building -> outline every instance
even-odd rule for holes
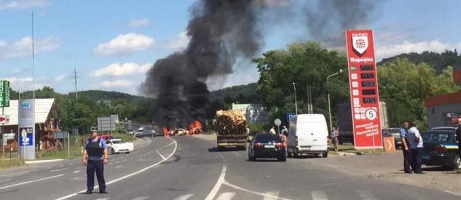
[[[246,117],[247,121],[248,124],[257,123],[263,124],[267,123],[268,111],[267,109],[260,104],[236,104],[232,103],[232,109],[241,111]]]
[[[427,110],[428,124],[428,128],[431,128],[441,126],[452,126],[456,124],[459,117],[461,117],[461,91],[459,91],[454,93],[431,97],[425,99],[425,105]],[[455,84],[461,85],[461,70],[453,70],[453,80]]]
[[[59,131],[59,118],[56,104],[54,99],[35,99],[35,145],[40,144],[40,140],[49,137],[53,136],[54,133]],[[4,115],[9,117],[8,123],[4,124],[3,129],[5,133],[15,133],[15,137],[14,141],[7,141],[8,149],[11,145],[11,147],[16,148],[18,139],[18,100],[10,100],[10,107],[4,107]]]

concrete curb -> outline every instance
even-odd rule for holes
[[[54,159],[52,160],[41,160],[29,161],[25,161],[26,164],[35,164],[41,163],[45,163],[56,162],[65,160],[63,159]]]

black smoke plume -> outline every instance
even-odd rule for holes
[[[237,57],[241,56],[251,58],[259,49],[261,45],[261,37],[256,18],[258,10],[263,8],[255,6],[255,0],[201,0],[194,5],[191,10],[192,17],[187,28],[187,34],[191,39],[185,51],[175,53],[157,61],[149,71],[146,79],[142,85],[142,90],[146,95],[156,97],[159,104],[158,118],[157,125],[169,128],[186,128],[193,120],[200,120],[203,124],[209,91],[205,81],[211,77],[221,77],[232,73],[232,67]]]
[[[313,39],[321,42],[327,47],[341,47],[345,45],[344,31],[349,29],[364,28],[368,28],[370,27],[365,27],[371,19],[376,7],[379,2],[370,0],[319,0],[318,3],[317,8],[312,7],[311,2],[307,7],[305,13],[308,30]]]

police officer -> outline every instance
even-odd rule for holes
[[[108,164],[108,157],[107,146],[105,140],[99,137],[97,131],[92,131],[92,136],[85,143],[83,153],[83,165],[87,165],[87,189],[86,194],[92,194],[94,187],[94,174],[96,173],[97,178],[99,187],[100,193],[107,193],[106,188],[106,184],[104,178],[104,164]]]
[[[412,160],[412,154],[410,146],[410,142],[408,139],[408,135],[409,123],[408,121],[404,121],[400,130],[400,135],[402,142],[402,148],[404,160],[404,172],[406,173],[410,173],[411,175],[412,171],[411,168],[410,168]]]

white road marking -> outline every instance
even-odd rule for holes
[[[23,185],[36,182],[45,180],[59,177],[65,175],[63,174],[59,174],[59,175],[48,177],[40,179],[32,180],[33,181],[28,181],[20,183],[10,185],[1,187],[0,186],[0,190],[12,187]]]
[[[236,193],[234,192],[228,192],[220,194],[217,200],[230,200],[234,197]]]
[[[63,167],[65,165],[59,165],[59,167]]]
[[[0,182],[4,182],[12,180],[13,179],[4,179],[0,180]]]
[[[225,164],[224,164],[220,175],[215,185],[208,195],[205,200],[213,200],[216,195],[218,192],[221,186],[225,181],[225,174],[227,169],[227,165]]]
[[[291,200],[289,199],[280,197],[271,195],[269,194],[262,193],[254,191],[248,190],[244,188],[237,186],[227,182],[228,181],[224,181],[224,183],[223,184],[227,186],[232,187],[232,188],[240,190],[245,192],[250,193],[261,196],[266,197],[268,197],[280,200]]]
[[[97,200],[108,200],[110,198],[96,198],[98,199],[94,199]]]
[[[325,192],[323,191],[311,191],[312,199],[315,200],[328,200],[328,198]]]
[[[117,165],[119,166],[115,166],[115,168],[120,168],[124,165]]]
[[[7,174],[0,175],[0,177],[6,176],[10,176],[18,174],[18,175],[22,175],[22,174],[30,172],[31,171],[22,171],[24,172],[20,172]]]
[[[144,200],[149,198],[149,196],[140,196],[142,197],[137,197],[132,200]]]
[[[183,195],[173,200],[187,200],[195,194],[185,194],[187,195]]]
[[[111,181],[107,182],[106,185],[110,185],[111,184],[119,181],[130,177],[141,173],[158,165],[164,162],[172,157],[175,153],[177,149],[177,143],[174,139],[170,138],[167,138],[174,141],[175,146],[171,154],[165,159],[158,162],[154,164],[140,170],[131,174],[126,175]],[[86,191],[86,189],[84,190],[82,190],[57,199],[55,200],[62,200],[67,199],[72,197],[77,196],[78,193],[81,193]],[[95,186],[94,189],[100,188],[99,187],[99,186]]]
[[[370,191],[366,190],[358,190],[356,191],[362,199],[367,200],[379,200],[378,198],[374,197],[374,196]]]
[[[79,173],[81,171],[73,171],[73,173]]]
[[[163,147],[156,150],[156,152],[163,158],[161,159],[165,159],[165,158],[159,151],[159,150],[167,147],[175,143],[173,142]],[[147,153],[150,154],[150,152]]]
[[[51,170],[48,172],[56,172],[68,169],[69,168],[63,168],[61,169]]]
[[[277,200],[279,195],[279,192],[275,191],[270,191],[272,192],[267,192],[266,195],[263,200]]]

